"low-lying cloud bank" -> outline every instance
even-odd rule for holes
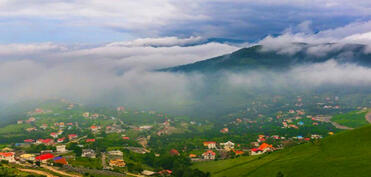
[[[219,43],[197,43],[204,40],[199,37],[192,37],[185,39],[167,37],[153,39],[149,38],[126,42],[119,42],[94,46],[74,45],[62,45],[50,43],[32,44],[18,44],[0,45],[0,104],[9,104],[32,99],[66,98],[75,101],[87,104],[120,104],[140,108],[167,110],[176,109],[192,110],[200,104],[212,102],[214,97],[226,99],[237,90],[253,91],[261,88],[268,89],[310,89],[328,85],[337,86],[354,86],[367,87],[371,86],[371,68],[349,64],[340,64],[333,60],[323,63],[296,67],[284,72],[251,71],[243,73],[225,73],[218,78],[211,79],[207,76],[199,73],[188,74],[178,73],[154,72],[156,69],[190,63],[204,59],[225,54],[238,50],[241,46]],[[307,52],[314,55],[320,55],[337,48],[323,43],[336,43],[340,45],[351,43],[371,44],[371,22],[357,24],[363,26],[361,31],[353,31],[354,24],[345,27],[328,31],[323,31],[315,34],[302,32],[296,33],[289,32],[277,37],[267,37],[256,44],[263,44],[266,50],[272,50],[285,53],[293,53],[300,49],[300,45],[294,43],[304,42],[314,45]]]

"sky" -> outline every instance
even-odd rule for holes
[[[364,53],[371,54],[371,1],[363,0],[354,1],[340,0],[267,0],[263,1],[237,0],[123,0],[0,0],[0,106],[9,105],[27,100],[44,100],[52,98],[66,98],[79,103],[120,104],[127,106],[140,105],[141,108],[164,108],[168,110],[179,108],[185,109],[197,102],[206,105],[218,102],[212,98],[227,97],[232,100],[237,97],[231,97],[236,91],[265,88],[302,86],[306,88],[317,87],[328,84],[340,85],[371,86],[371,68],[351,64],[344,65],[334,60],[330,60],[324,63],[295,67],[283,73],[265,72],[256,71],[247,73],[224,73],[221,77],[221,85],[210,84],[216,87],[210,89],[207,77],[199,73],[186,74],[157,72],[158,69],[191,63],[230,53],[242,48],[259,44],[263,45],[262,51],[273,51],[291,55],[304,49],[298,43],[312,44],[305,51],[307,55],[320,56],[338,49],[349,43],[366,45]],[[212,38],[234,39],[244,41],[237,43],[209,39]]]
[[[194,36],[238,39],[252,42],[263,38],[268,35],[277,35],[288,29],[296,31],[305,30],[310,30],[314,32],[335,28],[356,22],[364,22],[371,19],[371,0],[359,0],[355,1],[343,0],[266,0],[262,1],[250,0],[132,0],[18,0],[0,0],[0,43],[21,43],[54,42],[67,44],[76,43],[84,43],[93,44],[118,41],[127,41],[142,38],[154,38],[172,36],[183,38]],[[310,22],[312,29],[306,28]],[[302,26],[297,27],[300,23]]]

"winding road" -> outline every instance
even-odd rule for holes
[[[369,111],[366,115],[365,117],[367,121],[371,124],[371,111]]]
[[[47,177],[59,177],[54,175],[53,175],[44,171],[31,169],[26,169],[18,168],[18,170],[29,173],[35,173],[33,174],[43,175]]]

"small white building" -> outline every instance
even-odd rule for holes
[[[60,153],[62,153],[67,152],[66,147],[66,145],[58,145],[60,146],[56,146],[56,151]]]
[[[96,158],[96,154],[94,150],[90,149],[84,149],[83,148],[81,157],[94,158]]]
[[[235,144],[233,142],[229,141],[225,143],[220,143],[221,147],[222,145],[226,151],[230,151],[234,149]]]
[[[118,150],[114,150],[112,151],[108,151],[108,154],[112,156],[123,156],[123,152],[122,152]]]

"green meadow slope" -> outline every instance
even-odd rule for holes
[[[307,143],[289,148],[269,154],[260,156],[247,156],[234,159],[196,163],[193,167],[205,171],[209,171],[212,176],[235,176],[258,177],[276,177],[280,171],[284,177],[367,177],[371,176],[371,126],[369,125],[364,127],[348,131],[342,132],[333,136],[325,138],[317,143]]]
[[[368,110],[363,110],[359,111],[354,111],[347,113],[334,115],[331,120],[345,126],[355,128],[361,127],[368,124],[368,122],[365,117],[368,112]]]

